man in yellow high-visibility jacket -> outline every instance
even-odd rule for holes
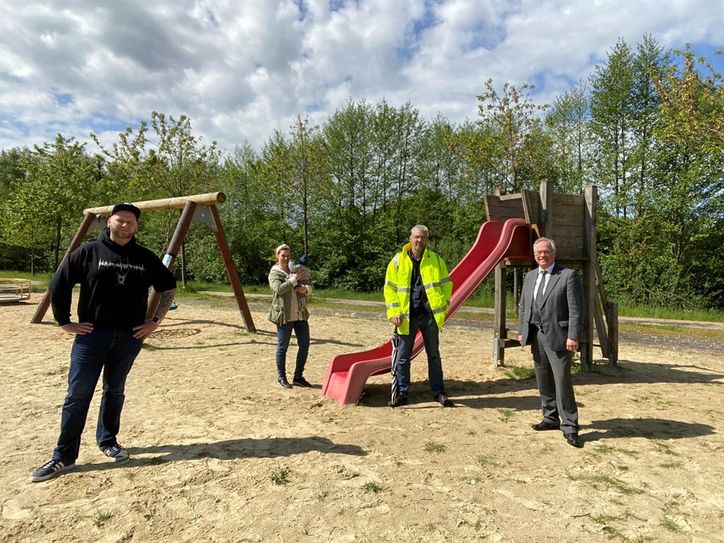
[[[452,406],[444,387],[442,364],[439,352],[439,333],[442,329],[448,312],[452,285],[445,262],[438,254],[427,248],[429,233],[427,226],[417,225],[412,228],[410,241],[388,264],[385,281],[384,294],[388,319],[396,326],[393,337],[392,374],[392,389],[390,407],[397,407],[408,403],[411,355],[417,330],[421,331],[428,360],[428,374],[434,400],[446,407]]]

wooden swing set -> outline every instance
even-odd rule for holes
[[[252,334],[257,332],[237,273],[220,219],[217,206],[225,201],[226,197],[223,192],[210,193],[137,202],[132,203],[142,211],[177,209],[183,209],[172,238],[162,258],[162,263],[171,270],[190,226],[194,222],[207,223],[213,231],[229,281],[232,287],[245,329]],[[104,227],[114,205],[85,209],[84,216],[79,228],[61,261],[61,265],[75,249],[81,245],[92,228],[100,229]],[[31,320],[35,324],[41,323],[50,303],[49,293],[47,289]],[[152,290],[149,299],[147,315],[152,315],[158,304],[160,295]]]

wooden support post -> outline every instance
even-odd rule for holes
[[[211,211],[214,222],[214,232],[216,239],[230,283],[234,291],[236,301],[246,330],[250,333],[256,333],[256,329],[247,303],[229,247],[227,242],[216,206],[211,206]]]
[[[595,326],[603,358],[609,358],[609,342],[606,324],[604,318],[605,306],[602,310],[602,305],[599,301],[599,298],[594,296],[595,301],[594,308],[594,316]]]
[[[506,280],[506,270],[503,262],[499,262],[495,268],[495,304],[494,323],[493,360],[496,367],[505,367],[505,346],[507,338],[506,319],[506,290],[505,286]]]
[[[540,238],[544,236],[550,238],[555,239],[555,235],[553,225],[553,186],[551,182],[546,181],[541,183],[539,189],[541,201],[542,225],[542,233],[540,227],[538,233]]]
[[[66,251],[59,265],[59,269],[73,251],[81,245],[94,221],[96,220],[96,216],[90,213],[86,213],[75,236]],[[46,290],[39,304],[36,309],[30,323],[36,324],[40,324],[50,304],[50,297],[49,290]]]
[[[618,303],[614,301],[609,301],[606,308],[607,319],[609,326],[609,354],[608,358],[610,366],[618,366],[618,349],[619,345],[618,338]]]
[[[176,228],[165,254],[162,259],[164,265],[171,270],[183,243],[186,234],[192,221],[197,204],[195,201],[187,200]],[[160,299],[160,294],[156,292],[152,288],[149,298],[147,313],[147,318],[150,318],[155,312]]]
[[[585,202],[584,223],[584,256],[588,257],[583,266],[583,291],[584,296],[582,345],[580,346],[582,370],[588,371],[592,368],[593,360],[593,330],[596,295],[595,276],[595,269],[593,259],[596,252],[596,229],[595,224],[596,218],[597,192],[595,186],[587,186],[584,193]]]

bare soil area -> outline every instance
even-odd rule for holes
[[[306,376],[317,388],[284,390],[275,383],[275,333],[264,304],[251,305],[258,334],[246,334],[233,300],[183,301],[146,345],[130,374],[120,440],[133,457],[119,466],[106,461],[93,442],[99,395],[93,401],[76,470],[44,483],[28,483],[30,471],[49,459],[57,437],[72,339],[47,318],[43,325],[28,324],[40,296],[34,294],[30,303],[1,304],[3,366],[0,383],[0,541],[5,542],[345,542],[556,542],[659,541],[711,542],[724,540],[724,401],[724,358],[720,352],[685,344],[621,343],[619,369],[597,363],[595,372],[574,376],[585,448],[569,447],[559,432],[533,432],[529,426],[541,418],[535,379],[516,377],[509,368],[532,368],[529,348],[507,350],[507,369],[493,368],[491,326],[449,323],[440,338],[447,388],[457,407],[444,409],[431,400],[424,356],[414,362],[412,405],[395,410],[388,408],[389,374],[370,379],[360,405],[344,406],[319,394],[326,367],[332,355],[375,346],[388,338],[392,328],[379,313],[311,309],[312,345]],[[292,345],[288,364],[292,366],[296,348]]]

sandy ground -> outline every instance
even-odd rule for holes
[[[131,460],[118,466],[105,461],[93,442],[99,395],[94,399],[76,470],[44,483],[28,483],[29,473],[49,458],[57,437],[71,338],[47,319],[43,325],[29,325],[37,295],[28,303],[0,305],[3,365],[0,389],[0,541],[45,542],[218,542],[533,541],[537,542],[618,541],[724,541],[724,404],[722,400],[724,356],[681,349],[622,344],[619,370],[598,365],[595,373],[574,376],[585,449],[570,448],[558,432],[534,433],[529,426],[540,419],[534,379],[518,379],[492,366],[490,327],[450,324],[441,337],[447,389],[458,406],[446,410],[431,401],[424,358],[414,362],[412,405],[395,411],[387,407],[389,375],[372,378],[359,405],[342,407],[319,391],[331,355],[374,346],[385,340],[391,327],[376,313],[312,309],[312,346],[306,377],[319,388],[283,390],[275,383],[273,325],[265,320],[266,306],[253,303],[252,311],[259,334],[246,334],[232,300],[183,303],[147,343],[129,378],[120,442],[133,454]],[[508,350],[507,365],[530,369],[530,350]]]

